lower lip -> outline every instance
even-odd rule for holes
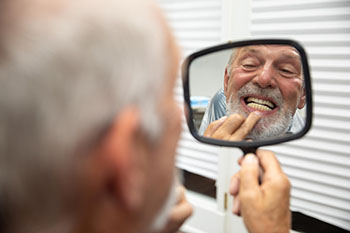
[[[269,111],[264,111],[249,107],[250,106],[247,106],[244,100],[244,98],[241,98],[241,103],[244,108],[245,109],[249,112],[255,112],[257,111],[261,113],[264,117],[274,114],[278,109],[278,107],[275,107],[273,110]]]

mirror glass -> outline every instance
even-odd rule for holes
[[[194,58],[190,64],[188,70],[191,115],[194,127],[199,137],[204,137],[230,141],[252,141],[267,140],[286,137],[301,132],[305,126],[306,118],[306,98],[305,83],[301,56],[296,48],[289,45],[267,44],[249,45],[216,51]]]

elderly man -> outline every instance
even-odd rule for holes
[[[181,224],[191,213],[191,209],[183,197],[179,198],[170,191],[174,181],[174,156],[181,129],[180,111],[173,97],[173,92],[179,61],[179,52],[173,37],[161,13],[152,1],[144,0],[74,0],[31,0],[25,1],[10,0],[1,2],[0,13],[0,231],[4,233],[91,232],[147,233],[166,225],[162,232],[175,232]],[[267,174],[273,174],[263,185],[274,182],[274,186],[265,191],[260,203],[267,203],[269,197],[272,204],[282,206],[279,210],[270,210],[262,206],[252,206],[249,193],[253,192],[259,198],[261,194],[254,168],[258,169],[258,159],[251,155],[242,162],[243,171],[234,177],[232,194],[240,198],[242,216],[251,232],[257,232],[256,226],[264,226],[266,230],[283,229],[287,232],[290,226],[289,209],[289,184],[272,154],[262,151],[258,153]],[[256,221],[252,213],[261,216]],[[167,223],[168,211],[171,210],[170,219]],[[264,219],[265,215],[275,217],[270,219]]]
[[[298,132],[303,126],[303,121],[296,110],[304,108],[305,102],[305,95],[303,84],[302,68],[299,54],[293,47],[281,45],[257,45],[242,47],[234,50],[230,58],[224,74],[224,89],[219,91],[214,97],[201,125],[200,133],[208,137],[213,137],[223,139],[227,138],[241,140],[247,137],[254,140],[267,138],[282,135],[288,132]],[[239,134],[242,124],[247,129],[244,134]],[[218,119],[226,114],[229,118]],[[226,135],[222,132],[230,132]]]

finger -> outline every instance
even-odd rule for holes
[[[231,177],[230,188],[229,187],[229,192],[231,195],[236,196],[239,192],[239,188],[240,182],[239,177],[239,173],[236,173],[235,175]]]
[[[237,215],[240,216],[240,201],[238,196],[237,195],[234,199],[233,208],[232,212]]]
[[[262,168],[264,172],[264,177],[273,177],[282,173],[282,170],[280,164],[275,155],[272,151],[264,150],[257,150],[256,153],[257,157],[258,157]]]
[[[261,117],[260,113],[258,112],[251,112],[248,116],[246,120],[244,122],[234,133],[229,140],[234,141],[240,140],[238,141],[244,140],[254,127]]]
[[[176,188],[177,204],[183,202],[181,201],[185,201],[186,200],[185,193],[186,190],[184,186],[180,185],[179,184]]]
[[[258,150],[257,153],[258,156],[262,167],[264,171],[264,175],[262,181],[262,187],[263,187],[271,189],[271,187],[278,187],[280,193],[289,193],[291,185],[289,180],[287,176],[283,171],[276,157],[273,152],[265,150]]]
[[[180,223],[184,221],[189,217],[192,215],[193,211],[192,207],[187,201],[183,201],[185,202],[180,203],[173,208],[170,214],[170,221]]]
[[[245,120],[245,119],[246,118],[239,114],[232,114],[234,115],[230,115],[226,120],[216,131],[212,136],[215,138],[222,139],[229,139],[234,132],[240,127]]]
[[[207,137],[211,137],[214,132],[226,121],[227,117],[228,116],[225,116],[221,118],[220,119],[213,122],[209,124],[209,125],[205,131],[203,135],[203,136]]]
[[[240,195],[245,192],[259,192],[259,183],[258,179],[259,173],[259,165],[257,157],[253,154],[250,153],[245,156],[242,162],[242,164],[240,172],[240,185],[239,189]]]

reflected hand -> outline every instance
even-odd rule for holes
[[[289,232],[291,225],[291,214],[289,210],[290,190],[290,184],[288,178],[283,172],[278,161],[273,152],[262,150],[258,150],[257,155],[251,154],[247,154],[244,158],[240,160],[241,166],[241,170],[232,177],[230,187],[230,194],[234,196],[234,201],[233,212],[237,215],[241,215],[247,228],[250,233],[275,232]],[[264,174],[261,185],[259,185],[258,176],[259,178],[259,161],[264,171]]]
[[[220,118],[220,119],[211,123],[205,131],[203,136],[223,140],[236,141],[240,141],[245,139],[248,134],[249,134],[256,124],[261,117],[260,112],[251,112],[246,118],[239,114],[233,114],[227,117]]]
[[[177,188],[176,186],[176,191],[178,194],[178,200],[176,204],[171,211],[170,214],[168,221],[166,225],[162,230],[158,232],[153,232],[156,233],[176,233],[187,219],[191,216],[193,211],[191,206],[187,200],[185,194],[186,189],[182,186],[180,184]]]

